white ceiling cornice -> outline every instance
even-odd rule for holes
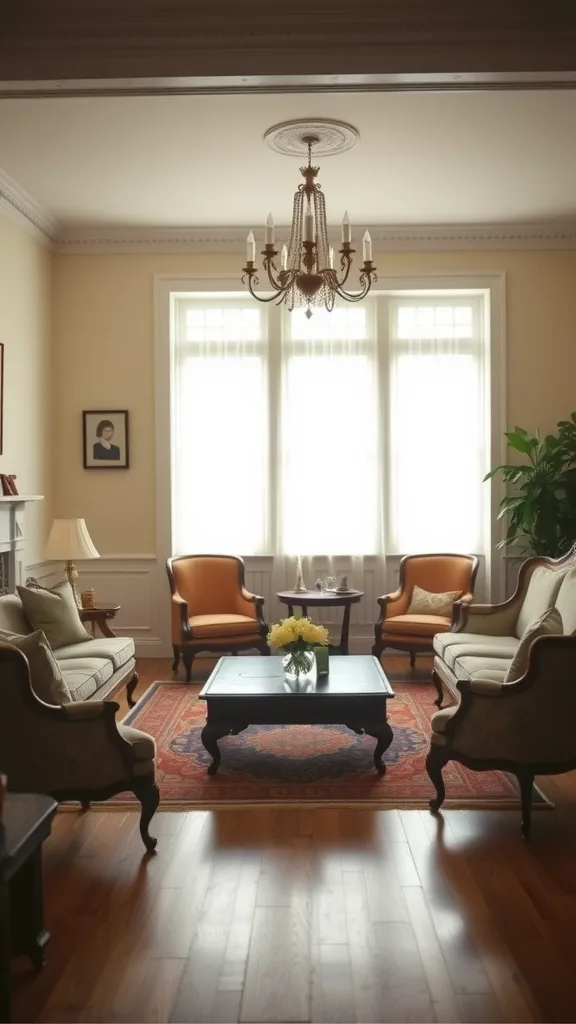
[[[375,251],[440,251],[505,249],[576,249],[576,220],[545,224],[528,224],[425,226],[420,225],[391,227],[381,226],[369,226]],[[241,228],[204,227],[200,228],[115,227],[111,228],[69,227],[56,232],[54,236],[54,250],[60,253],[111,253],[128,254],[160,252],[189,254],[200,253],[244,253],[249,226]],[[289,227],[277,227],[277,238],[288,239]],[[333,227],[333,241],[338,246],[339,228]],[[357,227],[357,245],[364,230]],[[257,245],[264,239],[257,239]]]
[[[100,253],[136,254],[155,253],[226,253],[235,254],[244,253],[249,226],[232,228],[214,227],[119,227],[61,226],[22,188],[0,169],[0,209],[14,219],[40,242],[59,253],[81,254]],[[369,225],[375,251],[454,251],[500,249],[576,249],[576,221],[560,221],[546,223],[434,225],[395,226]],[[286,226],[277,228],[277,238],[288,239],[290,229]],[[336,248],[339,243],[339,227],[334,226],[330,233]],[[357,245],[365,228],[357,225]]]
[[[0,170],[0,209],[16,221],[37,240],[48,247],[52,247],[57,233],[57,223],[51,216],[47,214],[35,200],[11,178],[4,171]]]

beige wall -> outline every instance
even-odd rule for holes
[[[0,457],[0,472],[16,474],[19,494],[43,494],[46,500],[27,507],[26,524],[27,541],[26,556],[29,566],[42,560],[44,542],[51,512],[51,462],[55,436],[52,429],[50,332],[51,288],[51,253],[6,214],[0,211],[0,341],[4,343],[4,388],[3,453]]]
[[[109,555],[152,554],[156,552],[153,330],[153,275],[239,278],[240,256],[100,255],[56,255],[53,276],[55,381],[55,422],[52,437],[56,454],[54,514],[60,516],[84,516],[100,553]],[[576,252],[498,251],[473,253],[379,253],[375,261],[381,275],[402,275],[507,272],[507,424],[549,429],[576,407]],[[128,408],[130,415],[131,468],[127,471],[84,471],[82,465],[81,411],[90,408]]]

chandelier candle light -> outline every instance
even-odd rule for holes
[[[282,245],[279,270],[276,260],[280,252],[276,247],[272,214],[268,215],[265,230],[265,245],[262,251],[263,267],[274,294],[267,296],[257,295],[254,289],[259,283],[255,268],[256,244],[253,232],[248,233],[246,259],[242,280],[247,285],[253,297],[263,302],[286,302],[290,312],[296,307],[306,306],[306,317],[312,317],[312,306],[323,306],[331,312],[337,297],[347,301],[358,302],[365,298],[376,279],[376,269],[372,262],[372,243],[368,230],[363,235],[363,260],[359,276],[360,291],[350,292],[345,289],[353,262],[352,233],[350,219],[346,211],[342,223],[339,274],[334,267],[334,251],[329,243],[325,199],[317,178],[319,166],[312,166],[312,148],[320,155],[331,155],[351,148],[359,137],[354,127],[338,122],[310,122],[294,121],[275,126],[267,132],[265,138],[269,145],[278,152],[291,155],[307,152],[308,164],[300,168],[304,180],[294,194],[292,224],[288,246]]]

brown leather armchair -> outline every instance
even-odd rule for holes
[[[182,656],[186,670],[186,681],[190,682],[193,659],[201,651],[236,654],[238,650],[256,648],[265,656],[271,653],[267,641],[268,626],[262,612],[264,598],[249,593],[244,586],[244,562],[240,557],[224,555],[190,555],[167,559],[167,570],[171,592],[172,612],[173,672],[177,671]]]
[[[478,560],[475,556],[458,554],[421,554],[404,556],[401,560],[399,570],[399,585],[396,592],[377,598],[381,611],[375,627],[375,642],[371,652],[378,658],[387,647],[410,652],[410,667],[415,665],[416,653],[433,651],[433,638],[436,633],[457,630],[461,609],[472,602],[475,582],[478,569]],[[457,592],[458,596],[453,603],[450,615],[408,613],[415,585],[431,593]]]

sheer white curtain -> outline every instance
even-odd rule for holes
[[[486,346],[481,296],[390,298],[388,459],[390,496],[389,507],[389,545],[392,552],[455,551],[482,553],[486,548],[488,486],[482,482],[489,463],[489,405],[486,385],[487,371]]]
[[[281,410],[278,441],[277,532],[279,552],[284,555],[287,586],[293,586],[295,555],[302,554],[305,580],[310,589],[318,576],[347,574],[349,585],[364,590],[366,560],[368,556],[377,592],[382,592],[384,577],[381,471],[381,445],[378,356],[375,309],[373,304],[336,308],[330,313],[316,309],[309,321],[301,309],[283,317],[281,376]],[[330,615],[323,611],[314,613],[321,621],[330,622]]]
[[[205,299],[200,304],[177,299],[173,407],[173,545],[176,553],[207,552],[245,554],[263,553],[269,549],[269,475],[268,346],[266,310],[249,301]]]

